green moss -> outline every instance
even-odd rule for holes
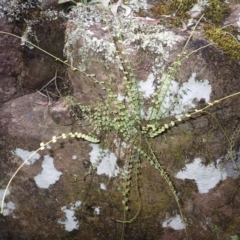
[[[159,0],[154,6],[151,10],[151,11],[155,17],[162,15],[170,15],[177,14],[175,15],[182,18],[180,19],[184,19],[188,16],[187,11],[191,9],[191,8],[196,2],[196,0],[185,0],[181,1],[177,0],[169,1],[163,0]]]
[[[225,31],[221,28],[217,28],[209,24],[208,24],[203,28],[205,28],[205,32],[206,36],[214,42],[223,52],[231,57],[231,58],[239,60],[240,58],[240,43],[236,41],[236,40],[232,35]]]
[[[204,9],[204,13],[205,17],[213,23],[217,25],[220,25],[230,13],[231,11],[229,5],[222,0],[210,0],[209,2],[209,6],[208,6]]]
[[[162,0],[158,0],[158,1],[151,10],[150,10],[153,15],[153,17],[158,17],[162,15],[175,15],[173,16],[177,18],[172,18],[171,21],[173,25],[177,25],[177,23],[181,25],[181,20],[183,20],[189,18],[188,12],[193,6],[197,1],[195,0],[181,0],[183,1],[175,0],[170,1]],[[209,5],[205,7],[204,12],[204,14],[207,20],[217,25],[220,25],[230,13],[231,11],[229,4],[225,3],[225,1],[221,0],[209,0]]]

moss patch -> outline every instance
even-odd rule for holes
[[[152,12],[156,14],[157,15],[169,15],[175,13],[178,15],[176,16],[184,16],[186,13],[193,5],[196,1],[197,0],[185,0],[181,1],[181,2],[177,0],[171,1],[159,0],[152,10]]]
[[[221,0],[210,0],[209,3],[209,5],[204,9],[204,13],[205,17],[213,23],[217,25],[220,25],[230,13],[231,11],[230,7],[229,6],[225,1]]]
[[[232,35],[225,31],[221,28],[217,28],[209,24],[208,24],[206,25],[205,26],[205,32],[206,36],[214,42],[221,50],[232,58],[238,60],[240,59],[240,43],[236,41],[234,37]]]

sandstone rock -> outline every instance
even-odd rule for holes
[[[1,109],[0,118],[1,126],[3,126],[9,138],[26,139],[34,139],[40,141],[50,140],[54,135],[58,135],[64,132],[69,132],[72,127],[67,127],[63,128],[59,125],[54,122],[49,114],[48,109],[48,100],[37,93],[33,93],[16,99],[8,102],[3,105]]]
[[[21,63],[23,60],[22,56],[20,43],[19,39],[14,38],[10,36],[4,34],[0,34],[0,60],[1,58],[0,65],[0,103],[0,107],[3,103],[27,93],[27,90],[22,89],[21,84],[19,77],[23,68]],[[0,23],[0,27],[1,31],[12,32],[14,27],[16,35],[22,32],[17,26],[15,29],[13,24],[8,23],[7,17],[2,17]]]
[[[60,98],[59,102],[53,103],[49,106],[49,111],[52,118],[55,123],[65,126],[71,125],[72,124],[74,119],[73,118],[70,111],[71,109],[71,104],[67,98]]]
[[[231,6],[232,10],[233,10],[226,20],[225,19],[224,25],[232,25],[236,27],[237,27],[237,24],[235,24],[239,21],[240,15],[240,4],[234,4],[232,5]]]
[[[35,56],[34,55],[34,59],[29,59],[27,64],[24,66],[24,70],[21,73],[20,81],[21,81],[25,88],[32,89],[40,88],[54,77],[55,73],[55,69],[56,69],[53,63],[53,60],[45,57],[45,56],[40,55],[39,57]]]

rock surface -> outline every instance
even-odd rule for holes
[[[10,36],[0,34],[0,59],[1,57],[0,66],[0,79],[1,77],[0,86],[0,106],[5,102],[9,101],[15,98],[27,93],[27,91],[21,87],[21,83],[19,80],[19,76],[22,70],[22,66],[21,62],[23,61],[21,50],[20,41]],[[13,25],[9,24],[6,17],[3,17],[0,22],[0,27],[1,31],[12,32],[14,28],[15,32],[19,34],[22,32],[17,26],[15,29]]]
[[[71,113],[71,102],[66,98],[60,98],[60,100],[56,103],[52,103],[49,107],[49,111],[52,118],[54,122],[61,125],[66,126],[73,124],[74,119]]]
[[[185,239],[184,225],[180,220],[179,210],[170,190],[160,173],[144,158],[132,168],[129,158],[137,159],[137,155],[128,155],[132,146],[126,141],[122,141],[120,131],[107,134],[103,131],[97,137],[101,140],[100,144],[91,143],[76,135],[66,139],[57,139],[56,143],[49,143],[44,150],[39,151],[31,165],[25,165],[14,178],[5,201],[5,216],[0,215],[0,239],[121,239],[123,224],[123,195],[130,198],[126,227],[124,235],[125,239]],[[153,153],[159,160],[170,177],[181,201],[181,208],[187,223],[188,239],[229,239],[236,234],[240,235],[238,207],[240,202],[239,187],[239,178],[228,176],[223,166],[217,165],[230,150],[239,149],[238,142],[240,111],[240,99],[238,95],[217,104],[203,112],[186,119],[153,140],[147,135],[141,139],[147,148],[147,139],[153,149]],[[104,103],[109,94],[103,89],[101,82],[112,89],[120,101],[124,100],[128,106],[132,103],[126,98],[128,91],[117,53],[127,51],[133,69],[126,69],[130,64],[123,64],[124,69],[135,75],[143,96],[145,111],[150,106],[155,91],[161,83],[160,79],[181,52],[190,33],[179,29],[171,30],[160,25],[150,25],[144,21],[140,25],[138,17],[119,19],[125,27],[122,31],[124,43],[120,40],[112,15],[106,11],[104,20],[101,16],[102,12],[96,6],[84,6],[73,11],[66,25],[65,53],[72,68],[68,68],[67,77],[71,82],[74,96],[81,105],[81,111],[92,105],[96,106],[100,102]],[[19,76],[29,72],[31,76],[25,83],[29,88],[45,84],[43,74],[51,78],[54,71],[53,65],[44,63],[45,70],[41,70],[42,65],[28,59],[30,64],[21,65],[22,54],[14,38],[9,46],[8,37],[0,35],[2,40],[9,52],[9,61],[2,61],[0,88],[3,94],[0,99],[2,103],[0,110],[0,199],[7,183],[14,172],[32,151],[39,147],[40,142],[48,142],[54,136],[77,131],[90,136],[92,131],[87,118],[78,118],[78,124],[70,114],[69,102],[62,96],[58,102],[50,102],[49,99],[37,93],[26,94],[21,87],[15,85],[13,73]],[[210,102],[240,91],[239,61],[231,59],[213,45],[196,51],[209,43],[199,28],[185,50],[193,53],[183,61],[176,76],[171,83],[164,106],[169,111],[158,120],[167,123],[183,112],[203,108]],[[45,188],[44,175],[51,183],[49,188]],[[129,183],[131,186],[129,195],[123,193]],[[112,39],[107,29],[110,25],[114,35]],[[192,165],[196,174],[192,176],[190,172]],[[143,118],[141,123],[146,125],[147,120]],[[0,56],[5,58],[7,50]],[[207,182],[216,183],[209,187]],[[2,26],[9,27],[5,21]],[[121,60],[127,60],[124,54]],[[82,71],[73,71],[74,67]],[[37,64],[29,69],[31,64]],[[181,174],[181,179],[176,178]]]

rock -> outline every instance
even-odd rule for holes
[[[47,9],[51,7],[56,7],[58,3],[58,0],[42,0],[41,2],[41,6],[45,9]]]
[[[52,118],[55,123],[65,126],[71,125],[72,124],[74,119],[73,118],[70,111],[71,109],[71,104],[67,98],[60,98],[59,102],[53,103],[49,106],[49,111]]]
[[[20,40],[11,36],[3,34],[0,34],[0,60],[1,58],[0,65],[0,107],[4,103],[20,96],[27,93],[26,89],[22,89],[20,78],[21,72],[23,69],[21,64],[23,60],[21,51]],[[1,31],[10,32],[10,33],[14,30],[16,34],[21,34],[21,30],[16,25],[15,29],[13,24],[8,23],[7,17],[2,17],[0,23],[0,27]]]
[[[23,86],[29,89],[33,89],[40,88],[54,77],[55,73],[55,69],[56,69],[54,65],[53,59],[46,58],[46,56],[41,55],[39,56],[33,56],[33,59],[29,59],[27,63],[24,67],[24,69],[21,73],[20,81],[22,82]]]
[[[69,70],[68,74],[74,89],[74,96],[83,104],[96,103],[100,97],[106,99],[106,91],[103,90],[99,82],[103,82],[106,88],[111,87],[114,92],[122,96],[127,95],[126,83],[122,79],[124,77],[119,67],[121,63],[125,69],[130,67],[128,62],[133,62],[132,70],[138,81],[146,81],[149,76],[153,75],[154,84],[157,85],[157,80],[161,75],[166,65],[179,54],[178,47],[183,44],[185,38],[169,30],[162,26],[154,25],[143,22],[141,18],[120,18],[119,21],[115,21],[111,13],[106,11],[106,16],[108,23],[101,20],[102,11],[96,6],[89,5],[79,8],[75,8],[70,15],[66,30],[66,41],[64,51],[65,55],[68,59],[70,64],[74,67],[93,75],[99,81],[95,81],[85,74],[80,72]],[[122,31],[124,42],[113,40],[116,38],[121,38],[118,31],[119,27],[123,29]],[[111,36],[109,36],[108,25],[111,24],[112,29]],[[125,55],[119,56],[117,51],[125,51]],[[89,15],[89,11],[92,19],[88,21],[84,21]],[[138,29],[138,34],[134,29]],[[92,59],[94,59],[94,64],[92,64]]]
[[[225,26],[230,25],[232,25],[236,27],[240,27],[237,24],[238,20],[239,22],[240,16],[240,4],[233,4],[232,6],[231,4],[231,8],[233,11],[231,13],[224,22],[224,24]]]
[[[25,93],[29,90],[40,88],[55,76],[56,68],[56,63],[55,59],[43,53],[36,49],[30,49],[26,46],[21,46],[21,39],[2,33],[0,35],[1,46],[0,56],[1,60],[0,65],[0,75],[1,77],[0,88],[5,93],[0,96],[0,103],[6,102],[11,98],[21,96],[21,93]],[[40,19],[29,20],[29,26],[31,26],[27,38],[38,46],[58,57],[62,58],[62,52],[64,40],[63,18],[61,14],[57,15],[52,19],[50,14],[46,10]],[[13,33],[18,36],[22,36],[25,30],[15,24],[8,21],[7,16],[1,17],[0,26],[2,32]],[[34,9],[36,16],[41,14]],[[22,88],[23,85],[26,89]],[[46,2],[42,4],[48,4]]]
[[[0,124],[5,130],[9,138],[14,138],[28,140],[33,139],[39,141],[51,140],[52,136],[57,136],[65,132],[65,133],[70,132],[71,127],[62,127],[54,122],[50,116],[48,110],[48,100],[37,93],[33,93],[16,99],[8,102],[3,105],[0,112]]]
[[[47,83],[54,77],[60,73],[57,71],[58,63],[55,58],[62,58],[62,50],[64,43],[64,31],[62,23],[64,21],[57,14],[55,19],[44,19],[40,22],[32,27],[32,34],[42,37],[37,43],[32,39],[34,43],[45,51],[53,55],[55,57],[51,57],[38,49],[34,48],[30,49],[26,46],[23,47],[23,56],[24,60],[22,64],[22,71],[19,77],[19,81],[23,84],[25,88],[30,89],[38,89],[42,87]],[[49,27],[44,28],[46,24]]]
[[[206,118],[200,118],[202,119],[198,119],[194,121],[193,120],[194,127],[198,129],[198,128],[202,129],[200,128],[207,128],[209,123],[208,119]]]
[[[118,18],[118,29],[116,23],[108,12],[104,15],[105,20],[101,22],[101,12],[94,5],[74,9],[69,18],[66,31],[65,55],[72,66],[68,71],[69,78],[72,83],[75,97],[81,104],[94,106],[99,103],[104,103],[109,92],[105,91],[101,84],[112,89],[111,93],[116,95],[119,101],[126,101],[127,105],[131,105],[127,80],[130,82],[134,75],[143,96],[145,115],[146,119],[142,120],[143,125],[148,116],[148,109],[158,86],[165,93],[163,101],[161,93],[158,98],[163,102],[159,111],[165,113],[156,118],[157,124],[164,129],[164,133],[170,138],[163,136],[152,141],[156,151],[154,155],[160,158],[168,171],[173,172],[177,165],[184,168],[185,161],[203,155],[207,161],[216,162],[223,152],[227,150],[227,146],[221,130],[209,132],[216,124],[210,122],[208,118],[185,118],[184,112],[193,113],[195,108],[202,108],[209,103],[240,90],[238,62],[230,59],[227,55],[220,54],[218,49],[214,46],[203,48],[209,43],[200,30],[193,34],[195,40],[190,40],[186,49],[190,53],[188,59],[182,60],[177,74],[169,77],[172,81],[168,84],[167,78],[162,73],[169,73],[168,67],[176,61],[177,55],[181,54],[186,36],[178,31],[170,31],[163,26],[157,25],[140,24],[137,17],[133,18]],[[186,201],[200,194],[193,186],[182,183],[182,196]],[[167,116],[173,119],[180,116],[184,118],[173,131],[169,131],[169,125],[164,123]],[[206,199],[210,199],[212,195],[223,194],[223,187],[216,186]],[[155,179],[150,177],[146,164],[143,171],[150,179],[151,183],[155,186]],[[205,217],[211,215],[211,203],[204,211]],[[127,52],[131,66],[129,66],[126,56],[117,53]],[[239,107],[235,104],[230,108],[234,108],[233,112],[239,112]],[[200,202],[196,207],[193,202],[195,210],[201,212]],[[171,236],[169,232],[164,231],[167,240]],[[214,108],[209,108],[205,113],[214,111]],[[193,227],[190,235],[194,236],[195,232]],[[89,21],[85,21],[88,15],[92,16]],[[129,73],[124,75],[122,68]],[[234,114],[225,117],[232,119]],[[218,148],[216,142],[223,147]],[[129,233],[128,238],[134,236]],[[155,127],[151,125],[150,131]],[[217,197],[214,202],[218,204]],[[146,188],[142,192],[146,194]],[[189,207],[185,206],[187,212]],[[231,98],[230,102],[235,101]]]

